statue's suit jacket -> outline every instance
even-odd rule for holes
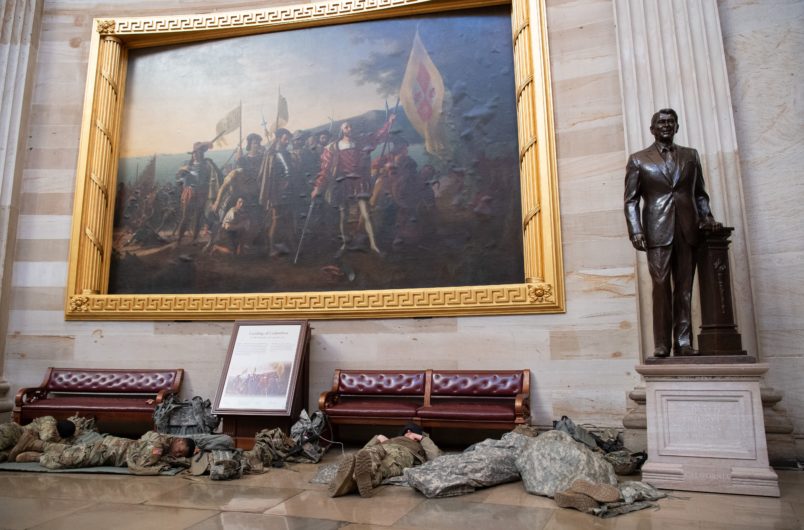
[[[699,220],[711,217],[709,206],[709,198],[705,190],[699,155],[695,149],[674,145],[675,169],[669,171],[656,143],[630,156],[626,167],[625,188],[625,213],[630,237],[640,233],[644,234],[648,248],[670,245],[673,241],[677,222],[685,240],[689,245],[696,246],[699,238]],[[640,216],[639,205],[640,198],[643,202],[643,208]]]

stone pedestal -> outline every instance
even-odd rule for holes
[[[639,365],[636,369],[646,380],[648,460],[642,469],[642,479],[656,487],[666,489],[769,496],[779,497],[778,477],[769,465],[765,435],[759,380],[769,367],[765,364],[667,365]]]

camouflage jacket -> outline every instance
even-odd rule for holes
[[[59,442],[61,439],[56,428],[57,420],[51,416],[43,416],[34,419],[31,423],[27,424],[23,428],[44,442]]]
[[[126,465],[133,474],[142,475],[158,475],[162,470],[172,467],[189,467],[191,461],[186,458],[178,458],[170,456],[169,451],[171,441],[176,437],[149,431],[138,440],[134,441],[128,446],[126,454]]]

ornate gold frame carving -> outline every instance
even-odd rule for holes
[[[544,0],[342,0],[245,11],[158,17],[137,17],[96,20],[91,46],[77,174],[65,315],[70,320],[191,320],[373,318],[540,313],[563,312],[565,303],[555,147]],[[350,22],[510,3],[512,7],[512,30],[519,139],[525,281],[520,284],[442,288],[262,294],[132,295],[107,294],[111,248],[120,121],[122,116],[128,49],[206,40],[343,22]]]

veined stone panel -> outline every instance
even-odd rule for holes
[[[804,135],[804,79],[804,2],[792,0],[767,0],[759,3],[746,0],[720,0],[718,4],[731,89],[745,200],[758,339],[763,361],[770,366],[764,382],[785,394],[781,403],[795,425],[799,459],[804,455],[804,335],[804,242],[801,227],[804,223],[804,181],[801,177],[802,139]]]

